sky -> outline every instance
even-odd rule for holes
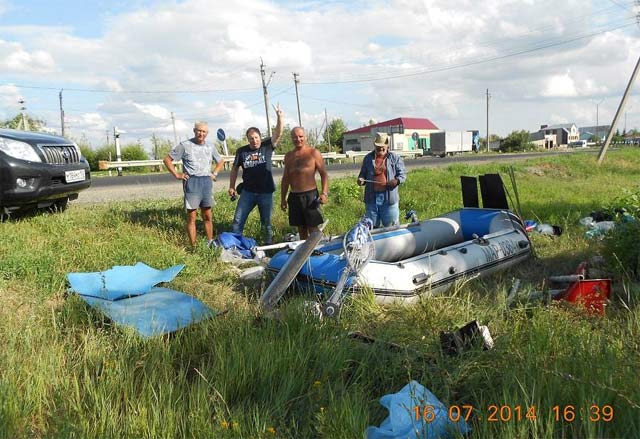
[[[269,100],[283,109],[286,125],[299,125],[293,72],[299,74],[298,94],[303,127],[320,131],[326,119],[342,118],[349,129],[398,117],[426,117],[442,130],[478,130],[486,136],[488,89],[489,133],[504,136],[515,130],[537,131],[542,124],[574,123],[581,126],[611,123],[640,54],[639,1],[630,0],[350,0],[271,0],[98,1],[0,0],[0,120],[12,118],[24,107],[31,117],[45,121],[48,128],[61,132],[59,95],[61,91],[67,137],[88,141],[94,149],[113,139],[113,129],[117,127],[125,144],[139,141],[149,147],[152,135],[172,141],[177,140],[190,138],[194,121],[207,121],[212,132],[222,127],[228,136],[239,138],[250,125],[267,130],[260,66],[263,62]],[[619,129],[640,128],[640,84],[634,85]],[[275,111],[270,107],[270,122],[275,125]]]

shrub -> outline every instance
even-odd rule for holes
[[[354,199],[358,200],[362,198],[360,187],[356,185],[355,178],[351,180],[339,180],[332,182],[331,186],[331,190],[332,198],[335,202],[341,204],[345,203],[348,199]]]
[[[126,146],[122,148],[121,154],[122,156],[122,160],[126,161],[141,160],[148,160],[148,154],[140,144],[132,144]]]
[[[640,249],[637,244],[640,240],[640,187],[634,190],[622,189],[623,194],[615,198],[611,204],[604,211],[620,222],[616,226],[607,236],[604,241],[604,251],[606,259],[609,263],[614,271],[620,271],[624,274],[634,279],[640,279]]]
[[[618,224],[605,238],[603,244],[603,253],[611,269],[616,272],[622,272],[622,274],[636,280],[640,279],[640,248],[637,244],[640,240],[640,221],[632,221]]]

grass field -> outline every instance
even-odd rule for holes
[[[524,218],[563,226],[563,236],[531,235],[538,257],[490,278],[463,283],[441,297],[425,297],[416,307],[379,307],[367,294],[350,299],[339,321],[320,321],[304,313],[303,298],[291,296],[282,304],[280,321],[262,316],[256,302],[263,289],[243,287],[237,280],[239,269],[224,263],[203,245],[192,252],[186,247],[181,201],[128,202],[97,206],[73,205],[62,214],[36,214],[2,223],[0,238],[0,438],[361,438],[367,426],[380,424],[387,414],[377,400],[416,379],[447,405],[473,407],[470,438],[640,437],[640,387],[637,371],[640,360],[640,325],[637,284],[610,260],[615,292],[605,317],[592,316],[563,302],[524,304],[508,309],[505,299],[514,277],[522,279],[522,292],[541,290],[548,275],[572,273],[580,262],[600,253],[602,242],[586,239],[578,221],[593,210],[612,205],[625,189],[636,190],[640,179],[640,148],[609,152],[602,167],[595,164],[595,155],[571,154],[513,164]],[[134,332],[113,325],[76,296],[67,294],[66,273],[102,271],[116,265],[133,265],[139,260],[161,270],[179,263],[187,266],[168,287],[193,295],[215,309],[229,312],[167,337],[142,340]],[[459,176],[499,172],[507,182],[507,166],[493,164],[480,166],[454,165],[444,169],[412,171],[401,189],[401,210],[416,209],[422,219],[461,207]],[[329,234],[341,233],[364,213],[360,190],[352,179],[330,181],[330,202],[325,209]],[[473,350],[454,357],[442,355],[438,332],[451,330],[475,319],[490,327],[496,347],[489,351]],[[229,230],[235,205],[220,193],[214,215],[217,230]],[[380,344],[365,345],[346,336],[353,329],[405,347],[399,352]],[[283,212],[274,212],[274,230],[278,239],[290,232]],[[258,236],[259,224],[256,211],[249,219],[246,234]],[[496,421],[487,419],[493,410]]]

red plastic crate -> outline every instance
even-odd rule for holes
[[[611,279],[584,279],[576,282],[569,286],[566,293],[562,298],[567,301],[583,305],[589,312],[603,314],[608,300],[611,294]]]

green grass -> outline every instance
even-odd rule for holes
[[[415,307],[379,307],[368,294],[349,299],[340,321],[319,321],[305,313],[302,297],[290,297],[281,305],[282,320],[263,317],[256,306],[261,290],[244,287],[237,281],[238,269],[223,263],[203,246],[192,252],[187,249],[180,200],[115,203],[104,206],[73,205],[61,215],[40,213],[0,223],[0,341],[0,438],[97,438],[237,438],[362,438],[367,425],[379,425],[387,414],[377,401],[385,394],[396,392],[413,378],[428,388],[446,405],[473,406],[471,438],[640,437],[640,390],[636,369],[640,363],[640,321],[637,308],[638,286],[620,272],[615,272],[613,300],[604,319],[563,303],[520,305],[509,310],[504,301],[514,277],[521,278],[523,292],[543,289],[546,276],[571,273],[579,262],[601,252],[601,242],[586,239],[577,220],[618,198],[623,188],[636,190],[640,175],[640,149],[610,151],[601,167],[595,166],[595,155],[571,154],[513,164],[524,217],[562,226],[566,232],[558,238],[532,234],[538,258],[484,280],[468,281],[443,296],[423,298]],[[226,314],[166,337],[142,340],[134,332],[116,326],[67,291],[66,273],[99,271],[140,261],[160,269],[182,263],[187,266],[169,287],[189,293]],[[401,209],[415,208],[422,219],[461,207],[459,176],[499,172],[507,182],[507,165],[493,164],[480,166],[454,165],[447,168],[412,171],[401,190]],[[363,215],[362,192],[351,180],[331,180],[331,203],[325,207],[329,234],[341,233]],[[473,350],[453,358],[440,353],[439,331],[451,330],[474,319],[489,326],[496,345],[492,351]],[[229,230],[234,205],[221,193],[214,214],[217,230]],[[380,344],[366,345],[346,337],[354,329],[406,347],[400,353]],[[522,418],[489,422],[487,418],[491,406],[521,407]],[[588,419],[591,405],[614,407],[613,420],[593,422]],[[284,213],[274,211],[274,231],[278,239],[290,232]],[[555,419],[554,405],[561,414],[567,405],[575,406],[576,420]],[[253,212],[245,233],[258,237],[259,220]],[[524,418],[529,408],[535,407],[536,420]]]

